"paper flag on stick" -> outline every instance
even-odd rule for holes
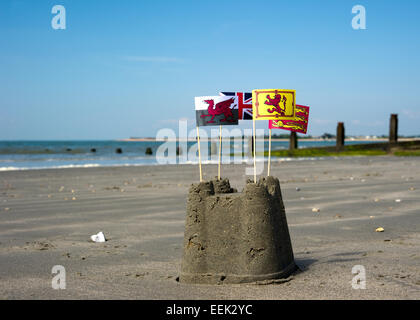
[[[238,99],[238,116],[239,120],[252,120],[252,93],[242,92],[220,92],[221,97],[222,96],[231,96],[229,97],[236,96]]]
[[[197,126],[204,126],[227,125],[238,125],[238,100],[236,96],[231,97],[229,96],[205,96],[203,97],[195,97],[195,101],[196,119]]]
[[[295,111],[296,92],[295,90],[279,89],[262,89],[258,90],[252,90],[253,116],[254,120],[292,120],[295,116],[296,109]]]
[[[301,133],[306,134],[307,130],[309,115],[309,106],[296,105],[296,110],[294,119],[288,120],[269,120],[269,129],[282,129]]]

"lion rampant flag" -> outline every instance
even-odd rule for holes
[[[196,119],[197,126],[205,126],[228,125],[238,125],[238,100],[237,96],[205,96],[201,97],[195,97],[195,101]]]
[[[306,134],[307,130],[308,123],[309,117],[309,106],[296,105],[295,116],[292,120],[269,120],[269,129],[282,129],[301,133]]]
[[[296,107],[295,103],[296,99],[296,90],[278,89],[259,89],[252,91],[253,117],[254,120],[291,120],[295,118],[296,112]]]

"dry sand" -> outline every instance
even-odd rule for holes
[[[273,162],[272,172],[280,181],[296,262],[301,270],[284,283],[264,285],[190,285],[176,282],[181,263],[187,191],[190,184],[198,180],[198,167],[189,165],[70,169],[0,172],[0,299],[268,299],[420,299],[420,158],[372,157],[356,157],[312,161]],[[245,165],[222,165],[222,174],[230,179],[232,186],[241,190],[245,183]],[[54,290],[51,286],[52,275],[51,270],[54,265],[64,265],[67,277],[65,290]],[[366,270],[366,290],[356,290],[351,285],[353,265],[363,265]],[[102,231],[109,240],[105,243],[89,242],[90,235]],[[217,175],[217,166],[207,164],[203,169],[207,179]],[[383,227],[385,232],[374,232],[377,227]]]

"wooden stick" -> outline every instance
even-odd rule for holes
[[[270,172],[271,156],[271,136],[272,130],[273,129],[269,128],[269,146],[268,163],[268,171],[267,176],[270,176]]]
[[[256,134],[255,124],[255,120],[253,117],[253,143],[254,165],[254,183],[257,183],[256,176],[256,136],[255,138]]]
[[[221,178],[221,157],[222,141],[222,127],[220,124],[219,129],[219,155],[218,172],[218,180],[222,179]]]
[[[200,182],[202,182],[202,173],[201,158],[200,143],[199,132],[199,128],[197,125],[197,132],[198,146],[199,162],[200,179]]]

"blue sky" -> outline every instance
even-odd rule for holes
[[[420,1],[346,1],[205,1],[153,1],[125,0],[117,1],[75,0],[61,1],[1,0],[0,5],[0,140],[23,139],[115,139],[133,136],[153,136],[163,127],[177,128],[177,119],[186,118],[194,128],[194,96],[217,95],[219,91],[247,91],[260,88],[284,88],[297,90],[297,103],[311,106],[309,134],[316,135],[335,131],[337,121],[345,121],[346,134],[388,134],[389,114],[398,112],[400,135],[420,134],[420,101],[419,97],[420,71]],[[52,7],[58,3],[66,8],[66,30],[55,30],[51,27]],[[352,6],[358,4],[366,7],[366,30],[352,30]],[[241,128],[251,128],[251,121],[241,123]],[[257,127],[266,128],[266,121],[259,121]]]

